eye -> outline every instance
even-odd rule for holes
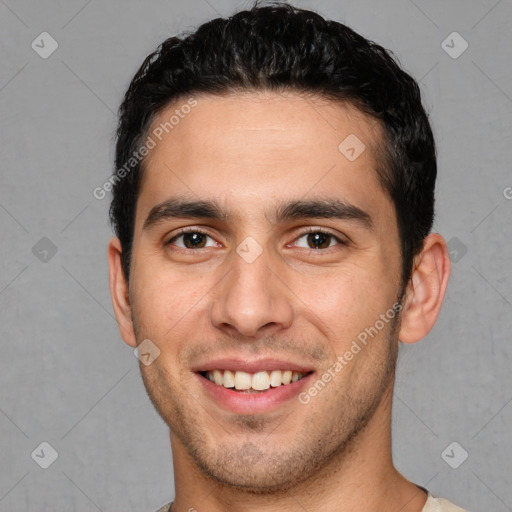
[[[323,249],[327,249],[338,244],[346,245],[344,241],[330,232],[322,230],[316,228],[316,229],[307,231],[297,238],[296,242],[296,246],[303,248],[314,250]],[[301,246],[297,241],[302,239],[305,239]]]
[[[184,228],[167,241],[165,245],[173,245],[182,250],[190,250],[201,249],[209,247],[216,247],[219,245],[210,235],[196,228]],[[315,251],[328,249],[336,245],[346,245],[346,243],[339,237],[328,231],[317,228],[305,232],[295,239],[294,246]]]
[[[195,229],[184,229],[167,241],[166,245],[175,245],[181,249],[201,249],[207,247],[214,247],[218,244],[206,233],[194,228]],[[207,246],[207,239],[209,238],[214,242]],[[182,239],[181,243],[174,243],[179,240]]]

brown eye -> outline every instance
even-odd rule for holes
[[[194,248],[200,248],[205,246],[206,242],[206,236],[201,233],[187,233],[183,235],[183,239],[185,247],[193,249]]]
[[[208,241],[207,239],[211,237],[205,233],[198,231],[188,231],[186,232],[182,232],[170,239],[167,243],[169,245],[175,245],[180,248],[185,249],[199,249],[207,247],[215,246],[215,242],[211,243],[207,245]]]
[[[321,232],[316,233],[311,233],[307,235],[307,239],[309,247],[313,249],[319,249],[326,248],[330,246],[331,236]]]
[[[321,231],[311,231],[305,233],[297,238],[297,246],[303,248],[316,250],[321,249],[326,249],[334,245],[343,243],[340,239],[332,234]],[[305,243],[303,242],[299,243],[300,239],[305,239]]]

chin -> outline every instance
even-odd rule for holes
[[[233,472],[222,468],[219,472],[218,468],[214,469],[207,467],[202,468],[205,474],[222,486],[229,487],[235,489],[239,492],[256,495],[272,495],[285,494],[305,478],[299,479],[294,475],[287,474],[273,475],[269,471],[268,467],[262,466],[258,468],[246,468],[242,471]]]
[[[198,446],[190,453],[196,464],[207,477],[224,487],[235,489],[239,492],[261,495],[276,495],[285,494],[297,485],[306,480],[317,471],[320,459],[306,455],[300,446],[288,447],[286,452],[280,452],[273,446],[264,442],[258,444],[247,441],[239,447],[233,444],[228,445],[218,445],[214,447]]]

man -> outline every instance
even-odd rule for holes
[[[436,161],[434,141],[416,82],[401,69],[386,51],[345,26],[289,5],[255,6],[250,10],[206,23],[184,38],[170,37],[145,60],[130,85],[120,109],[111,217],[117,236],[109,243],[110,287],[121,336],[128,345],[138,348],[142,377],[150,399],[169,429],[175,476],[175,501],[159,511],[185,512],[292,511],[462,511],[405,478],[393,466],[391,451],[391,411],[398,342],[413,343],[426,336],[436,321],[447,286],[450,264],[445,240],[432,230]]]

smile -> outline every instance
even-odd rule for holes
[[[247,393],[256,393],[278,387],[288,385],[296,382],[302,379],[307,373],[289,370],[260,371],[253,373],[241,371],[220,370],[216,369],[211,371],[199,372],[206,378],[213,382],[218,386]]]

